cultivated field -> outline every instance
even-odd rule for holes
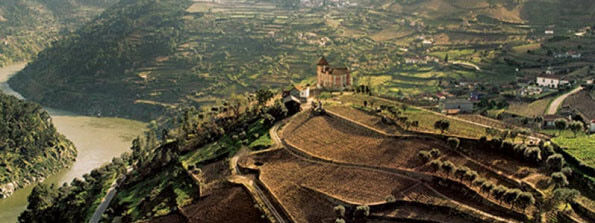
[[[334,205],[323,202],[330,197],[354,204],[367,204],[384,202],[387,196],[392,195],[396,197],[403,197],[399,192],[413,186],[415,181],[398,175],[375,171],[316,162],[300,159],[284,150],[258,154],[239,162],[259,163],[260,174],[259,178],[268,189],[276,196],[292,217],[298,222],[319,222],[327,218],[330,213],[323,213]],[[320,207],[324,204],[328,207]]]

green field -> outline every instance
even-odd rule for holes
[[[479,138],[485,135],[485,127],[456,118],[456,116],[449,116],[410,106],[402,113],[411,121],[419,121],[419,128],[415,130],[420,130],[435,133],[440,133],[440,131],[433,128],[435,122],[442,119],[450,121],[450,128],[444,133],[448,135],[475,138]],[[394,105],[398,107],[402,104],[401,103],[378,98],[361,95],[344,95],[340,96],[340,100],[346,103],[350,103],[358,107],[362,106],[364,101],[371,103],[375,106],[386,105]]]
[[[562,147],[567,148],[565,151],[582,161],[587,165],[595,168],[595,135],[590,135],[580,134],[576,137],[569,131],[565,131],[559,136],[551,139],[553,140],[551,141]]]

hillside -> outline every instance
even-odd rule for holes
[[[75,30],[118,0],[4,0],[0,2],[0,67],[8,64],[30,60],[40,51],[49,46],[51,42],[57,40],[62,33],[67,33]]]
[[[501,45],[516,45],[543,38],[543,29],[553,24],[560,33],[589,25],[587,21],[595,21],[592,6],[587,0],[573,0],[570,5],[560,1],[506,1],[499,3],[484,0],[456,1],[433,0],[385,1],[334,1],[325,6],[321,5],[323,1],[306,1],[297,5],[287,1],[249,1],[229,0],[213,2],[178,0],[155,1],[151,0],[134,1],[124,0],[74,33],[41,52],[29,66],[11,80],[10,85],[28,98],[43,104],[84,113],[150,119],[179,104],[198,105],[215,102],[233,92],[243,92],[263,87],[280,87],[292,82],[311,81],[314,75],[314,64],[320,55],[327,55],[333,64],[349,66],[360,83],[375,85],[379,93],[393,95],[414,95],[442,90],[444,81],[492,81],[496,84],[512,81],[514,68],[502,62],[503,48],[495,47]],[[441,60],[448,54],[451,60],[469,60],[483,68],[480,72],[473,72],[454,66],[446,66]],[[409,64],[408,58],[427,58],[428,64]],[[549,13],[556,16],[553,22],[546,21],[540,16]],[[432,45],[422,44],[422,40],[429,40]]]
[[[0,198],[10,196],[15,189],[22,187],[28,184],[37,182],[42,180],[49,175],[69,166],[75,160],[77,152],[73,144],[57,132],[51,121],[50,116],[39,105],[19,100],[12,96],[8,96],[0,93]]]

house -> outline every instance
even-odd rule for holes
[[[595,133],[595,119],[594,119],[592,120],[591,121],[589,127],[589,132],[591,133]]]
[[[526,87],[521,89],[520,91],[520,95],[523,96],[539,95],[539,94],[543,93],[543,89],[540,87],[532,86],[528,86]]]
[[[464,99],[447,99],[440,103],[440,108],[443,113],[469,113],[473,112],[473,104],[471,101]]]
[[[317,64],[317,87],[320,88],[335,90],[343,90],[352,87],[352,83],[353,81],[349,69],[345,67],[331,68],[328,63],[324,57],[322,57]]]
[[[302,102],[306,102],[310,96],[310,94],[311,90],[309,86],[303,87],[293,85],[289,88],[286,88],[283,92],[282,97],[292,96],[299,99]]]
[[[558,88],[558,87],[560,84],[560,79],[557,77],[549,75],[544,75],[542,76],[538,76],[536,82],[538,86],[550,88]]]
[[[554,35],[554,30],[548,29],[549,30],[545,30],[545,33],[544,31],[545,35]]]

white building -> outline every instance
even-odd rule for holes
[[[556,77],[550,76],[538,76],[536,82],[538,86],[550,88],[558,88],[558,87],[560,84],[560,79]]]
[[[545,33],[547,35],[554,35],[554,30],[545,30],[544,34]]]
[[[595,120],[591,120],[589,128],[589,132],[591,133],[595,133]]]

